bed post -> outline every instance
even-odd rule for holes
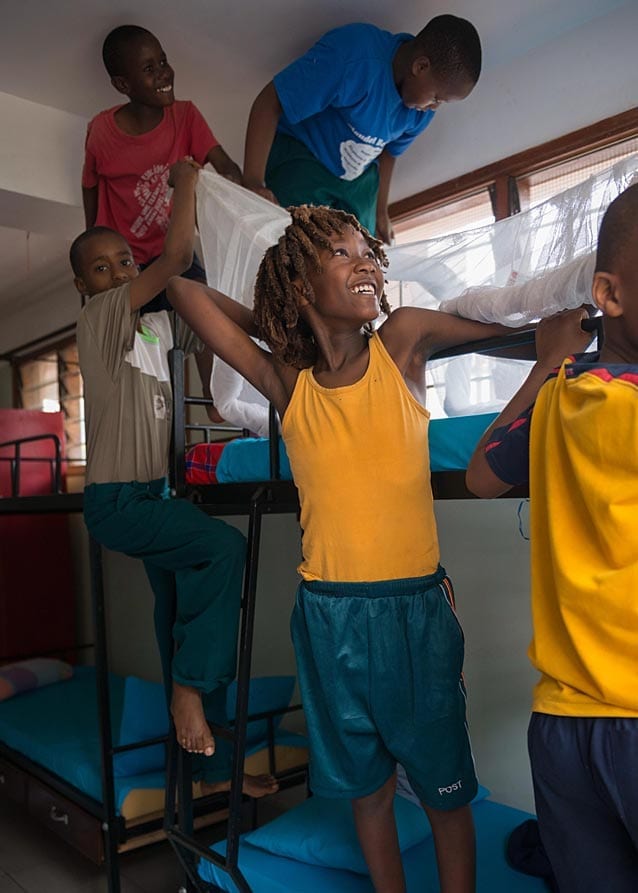
[[[197,843],[192,836],[192,800],[185,804],[184,812],[179,810],[177,827],[175,823],[175,793],[188,796],[186,786],[190,773],[180,772],[181,755],[173,731],[170,737],[167,775],[166,834],[188,878],[186,890],[204,891],[210,888],[197,876],[193,856],[198,856],[212,862],[228,874],[239,893],[251,893],[251,889],[238,866],[239,838],[241,830],[242,794],[249,692],[262,514],[267,510],[268,486],[262,485],[257,488],[251,499],[248,535],[248,546],[245,570],[242,603],[242,615],[238,662],[236,710],[232,735],[226,729],[212,728],[215,735],[233,738],[233,758],[227,831],[226,858],[217,855]]]
[[[93,537],[89,535],[89,547],[91,586],[94,620],[98,720],[100,735],[103,812],[104,852],[108,889],[109,893],[120,893],[119,858],[117,842],[117,822],[114,783],[112,731],[110,709],[110,698],[108,674],[108,656],[103,576],[102,547]]]
[[[169,364],[172,381],[173,397],[173,414],[169,479],[169,485],[176,496],[181,497],[185,496],[185,433],[186,429],[185,412],[185,356],[183,350],[175,348],[169,351]]]
[[[279,442],[279,433],[277,412],[273,404],[269,403],[269,456],[270,480],[279,480],[281,476],[280,467]]]
[[[233,765],[229,803],[229,811],[226,858],[233,880],[238,861],[239,837],[241,830],[241,809],[250,680],[256,597],[262,513],[267,494],[265,486],[260,486],[252,497],[250,509],[247,551],[245,570],[237,681],[237,690],[234,731]]]

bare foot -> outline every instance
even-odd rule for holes
[[[192,687],[173,682],[173,690],[171,702],[171,712],[176,730],[177,742],[187,751],[193,753],[201,753],[211,757],[215,751],[215,741],[204,714],[200,691]]]
[[[242,788],[243,793],[253,798],[259,798],[277,792],[279,788],[278,781],[271,775],[266,774],[254,775],[244,774]],[[200,782],[200,788],[202,796],[208,796],[217,793],[230,790],[230,780],[214,783]]]

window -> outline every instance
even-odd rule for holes
[[[598,173],[609,168],[618,161],[638,153],[638,137],[595,151],[559,164],[550,166],[534,173],[516,178],[522,208],[533,207]]]
[[[396,232],[410,227],[415,220],[433,212],[443,217],[449,214],[451,218],[461,206],[459,202],[470,199],[470,205],[476,195],[483,195],[483,207],[487,208],[487,195],[489,191],[497,220],[517,212],[519,205],[530,207],[607,167],[622,158],[638,152],[638,107],[483,167],[392,204],[390,214]],[[457,232],[468,227],[461,220]],[[451,230],[441,228],[438,234]]]
[[[18,360],[15,365],[18,397],[18,406],[22,408],[50,412],[63,411],[65,419],[64,424],[66,441],[65,454],[69,463],[84,463],[86,458],[83,383],[79,368],[77,345],[73,340],[57,348],[51,348],[25,359]]]
[[[473,195],[454,200],[438,207],[424,211],[410,218],[400,221],[394,225],[396,244],[402,244],[423,240],[479,227],[494,222],[494,216],[488,191],[486,189]]]
[[[480,227],[537,205],[638,152],[638,108],[631,110],[489,165],[395,203],[390,208],[397,244],[403,245]],[[475,355],[431,363],[426,374],[428,405],[433,417],[458,414],[471,406],[485,412],[499,410],[528,373],[528,365],[519,361],[503,361]],[[388,292],[392,305],[409,304],[434,307],[439,304],[424,286],[413,283],[391,284]],[[467,263],[490,276],[489,264],[494,261],[488,234],[484,245],[478,233],[467,255]],[[548,213],[547,226],[552,224]]]

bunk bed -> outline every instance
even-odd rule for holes
[[[75,667],[72,678],[20,694],[0,704],[0,790],[97,864],[105,864],[109,893],[120,891],[119,853],[165,836],[165,769],[168,720],[162,686],[129,677],[125,679],[109,673],[101,547],[91,538],[89,544],[94,635],[95,667]],[[288,686],[288,697],[273,704],[268,695],[275,690],[259,681],[252,689],[263,696],[249,699],[246,652],[243,648],[244,683],[237,688],[235,726],[242,729],[241,757],[234,774],[269,772],[277,776],[281,788],[306,782],[307,750],[303,736],[278,728],[282,717],[299,709],[301,705],[288,706],[293,685]],[[15,439],[0,444],[0,459],[11,466],[11,489],[0,497],[0,516],[67,515],[82,512],[82,493],[64,493],[63,449],[58,435]],[[193,799],[187,755],[180,753],[180,806],[172,799],[170,822],[180,829],[221,821],[228,815],[228,794]],[[206,509],[214,514],[260,514],[261,494],[242,486],[208,494]],[[20,484],[25,463],[42,463],[50,469],[51,491],[25,496]],[[125,735],[119,719],[139,716],[141,700],[148,715],[149,694],[164,712],[162,721]],[[249,561],[246,583],[254,603],[257,559]],[[53,445],[39,456],[25,455],[34,441]],[[276,510],[294,510],[289,494]],[[239,783],[236,810],[238,814],[243,799]],[[182,404],[183,391],[178,384],[177,399]],[[230,730],[217,730],[219,734],[232,737]]]

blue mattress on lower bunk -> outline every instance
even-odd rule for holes
[[[470,458],[479,439],[498,414],[481,414],[472,416],[463,416],[431,420],[429,427],[430,466],[432,472],[466,469]],[[241,438],[230,442],[224,447],[216,467],[216,478],[219,483],[226,483],[266,480],[270,477],[269,442],[267,438]],[[288,481],[292,478],[290,467],[285,448],[280,438],[279,450],[281,478]]]
[[[254,893],[367,893],[374,893],[369,877],[349,870],[331,868],[277,855],[246,842],[247,835],[242,836],[239,854],[239,867]],[[531,817],[528,813],[488,800],[483,800],[472,805],[476,830],[477,846],[477,893],[540,893],[547,890],[542,880],[524,875],[510,868],[505,860],[505,848],[510,832],[517,826]],[[433,840],[431,835],[419,843],[403,851],[402,857],[406,876],[408,893],[422,893],[439,889]],[[200,876],[215,890],[234,891],[235,887],[225,873],[203,859],[200,865]],[[225,852],[225,842],[212,847],[217,853]]]
[[[0,741],[69,783],[98,802],[102,800],[100,749],[95,671],[93,667],[76,666],[70,679],[22,693],[0,703]],[[168,717],[163,686],[133,676],[123,677],[110,674],[111,717],[114,744],[126,744],[166,735],[168,731]],[[115,755],[114,760],[116,806],[119,814],[128,795],[133,791],[163,789],[165,784],[165,749],[163,743]],[[249,711],[255,713],[287,706],[292,695],[294,676],[251,679]],[[256,721],[248,726],[247,757],[265,747],[265,721]],[[305,747],[307,742],[303,736],[277,728],[276,745]],[[229,691],[229,705],[233,703],[234,685]]]
[[[0,740],[14,750],[58,776],[96,800],[101,802],[102,792],[95,672],[92,667],[75,667],[71,679],[26,692],[0,703]],[[161,788],[164,784],[164,749],[160,744],[150,756],[150,764],[157,768],[115,778],[117,811],[130,791],[141,788]],[[118,726],[124,703],[126,679],[110,674],[111,714],[114,726]],[[137,757],[148,758],[151,747]]]

